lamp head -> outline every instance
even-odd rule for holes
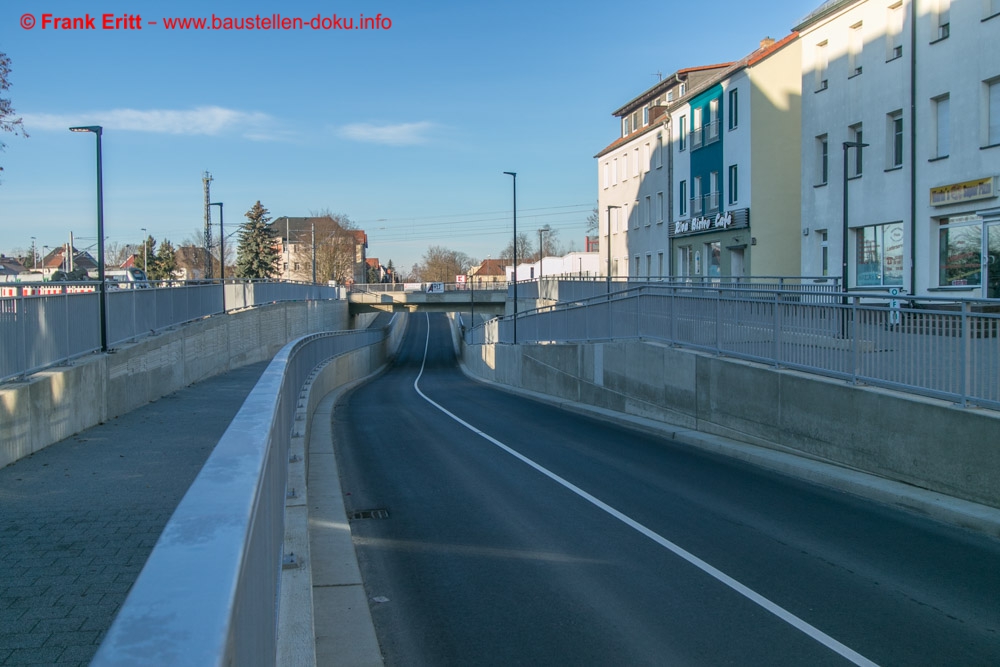
[[[102,126],[79,126],[68,128],[73,132],[91,132],[100,135],[102,134]]]

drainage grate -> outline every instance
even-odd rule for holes
[[[349,520],[374,519],[385,519],[389,518],[388,510],[383,508],[376,509],[371,509],[352,511],[349,516]]]

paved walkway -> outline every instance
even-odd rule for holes
[[[268,363],[262,361],[193,385],[113,420],[73,436],[0,470],[0,665],[88,665],[169,518]]]

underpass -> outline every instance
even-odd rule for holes
[[[992,565],[1000,554],[998,541],[691,448],[686,444],[552,407],[469,380],[458,369],[448,322],[443,315],[413,315],[394,367],[339,402],[334,414],[334,439],[351,530],[386,665],[507,664],[994,664],[1000,656],[999,577]]]

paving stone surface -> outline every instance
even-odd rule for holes
[[[263,361],[195,384],[118,418],[75,435],[0,470],[0,665],[88,665],[167,521],[268,363]]]

